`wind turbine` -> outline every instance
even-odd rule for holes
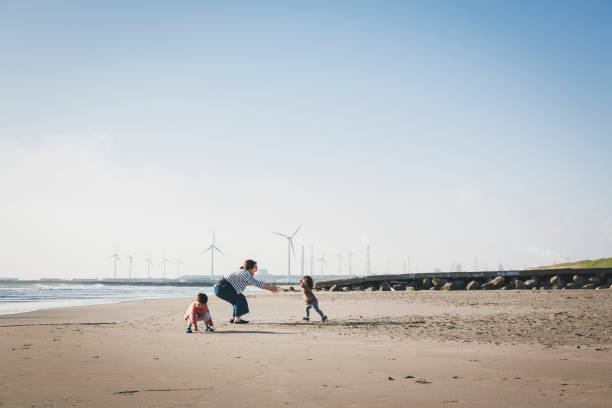
[[[338,257],[338,274],[340,277],[341,273],[341,267],[342,253],[339,253],[334,256]]]
[[[314,276],[314,272],[313,266],[314,268],[314,246],[315,245],[311,244],[310,253],[310,275],[313,276]]]
[[[150,279],[150,267],[151,267],[153,263],[152,264],[151,255],[152,255],[151,253],[149,257],[145,259],[145,263],[147,264],[147,279]]]
[[[301,275],[303,278],[304,274],[304,245],[302,245],[301,252]]]
[[[120,262],[121,260],[119,256],[119,244],[114,254],[109,257],[114,258],[114,278],[116,281],[117,275],[117,263],[118,259]]]
[[[324,271],[324,265],[327,265],[327,261],[325,259],[325,255],[323,252],[323,256],[315,261],[316,262],[320,262],[321,266],[321,277],[323,277]]]
[[[128,274],[128,279],[131,280],[131,274],[133,271],[133,259],[136,252],[134,251],[131,255],[128,253],[126,253],[129,261],[129,267],[128,271],[129,275]]]
[[[356,251],[352,252],[348,252],[349,266],[349,275],[352,275],[352,256],[358,253],[360,251]]]
[[[224,254],[220,249],[216,247],[215,242],[216,244],[215,232],[213,229],[213,237],[211,245],[200,253],[203,254],[210,250],[211,252],[211,282],[214,281],[214,252],[215,250],[222,254]]]
[[[281,233],[275,232],[273,233],[279,235],[287,239],[288,243],[288,276],[287,281],[289,284],[291,275],[290,271],[291,263],[291,253],[293,252],[295,256],[295,254],[294,249],[292,241],[293,237],[297,234],[300,229],[302,225],[301,224],[291,236],[286,235]]]
[[[170,259],[164,257],[162,261],[163,265],[163,278],[165,281],[166,277],[166,263],[170,261]]]
[[[180,274],[180,265],[184,264],[184,262],[179,258],[181,257],[177,257],[177,262],[176,260],[177,266],[177,279],[179,278]]]

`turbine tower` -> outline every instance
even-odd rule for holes
[[[222,254],[225,254],[218,248],[217,248],[215,244],[216,244],[215,232],[213,229],[213,237],[211,245],[207,248],[202,251],[201,254],[203,254],[207,252],[207,251],[211,251],[211,282],[215,281],[214,280],[214,252],[215,250]]]
[[[301,275],[303,278],[304,274],[304,264],[305,266],[304,259],[304,245],[302,245],[301,252]]]
[[[133,259],[136,252],[134,252],[130,255],[131,254],[127,253],[127,257],[129,262],[128,275],[128,279],[131,280],[131,275],[133,271]]]
[[[177,266],[177,279],[179,278],[180,274],[180,266],[184,264],[184,262],[179,258],[181,257],[177,257],[177,262],[176,260]]]
[[[170,261],[170,259],[164,257],[162,261],[163,265],[163,278],[165,281],[166,277],[166,263]]]
[[[342,253],[339,253],[334,256],[338,257],[338,274],[340,277],[341,273],[341,267]]]
[[[150,279],[150,267],[151,267],[153,263],[152,264],[151,255],[152,255],[151,253],[149,257],[145,259],[145,263],[147,264],[147,279]]]
[[[311,244],[310,253],[310,275],[313,276],[314,272],[314,246],[315,245]]]
[[[325,255],[323,252],[323,256],[315,261],[316,262],[320,262],[321,268],[321,275],[319,276],[323,277],[324,275],[324,265],[327,265],[327,261],[325,259]]]
[[[301,224],[291,236],[286,235],[281,233],[275,232],[273,233],[279,235],[287,239],[288,243],[288,265],[287,284],[288,282],[289,284],[291,275],[290,271],[291,263],[291,253],[293,252],[295,256],[295,254],[292,239],[293,241],[293,237],[297,234],[300,229],[302,225]]]
[[[353,255],[358,253],[360,251],[356,251],[354,252],[348,252],[349,268],[349,275],[352,275],[352,257]]]
[[[120,257],[119,256],[119,244],[114,254],[109,257],[114,258],[114,278],[116,281],[117,277],[117,261],[121,261]]]

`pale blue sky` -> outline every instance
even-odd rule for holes
[[[612,255],[612,35],[612,5],[609,1],[563,2],[299,2],[37,2],[0,0],[0,128],[2,205],[0,276],[102,276],[110,272],[108,257],[118,242],[127,249],[186,257],[186,273],[206,272],[208,265],[196,250],[206,246],[213,225],[227,254],[218,261],[220,270],[233,269],[245,256],[258,259],[275,273],[285,272],[286,248],[270,231],[288,232],[304,222],[299,242],[326,252],[330,270],[338,268],[331,254],[361,249],[366,240],[372,244],[374,271],[399,271],[407,255],[423,270],[459,262],[468,268],[477,257],[490,266],[550,263],[555,252],[563,257],[592,258]]]

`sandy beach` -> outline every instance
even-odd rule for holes
[[[401,292],[317,292],[321,308],[329,315],[329,323],[321,324],[317,315],[308,323],[302,322],[303,302],[298,292],[249,294],[251,324],[238,326],[227,323],[231,306],[213,297],[209,302],[217,332],[184,334],[183,313],[191,299],[147,300],[104,305],[46,310],[0,317],[0,340],[2,359],[0,374],[0,407],[24,407],[119,406],[132,407],[255,406],[353,406],[357,407],[390,406],[550,407],[555,406],[612,407],[612,290],[575,290],[513,291]]]

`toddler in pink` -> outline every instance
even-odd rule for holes
[[[187,309],[185,313],[184,320],[189,322],[189,326],[186,330],[187,334],[192,332],[191,328],[193,325],[194,331],[198,331],[198,321],[204,321],[206,326],[206,331],[214,331],[213,322],[209,310],[207,306],[207,295],[203,293],[199,293],[196,298],[196,299]]]

